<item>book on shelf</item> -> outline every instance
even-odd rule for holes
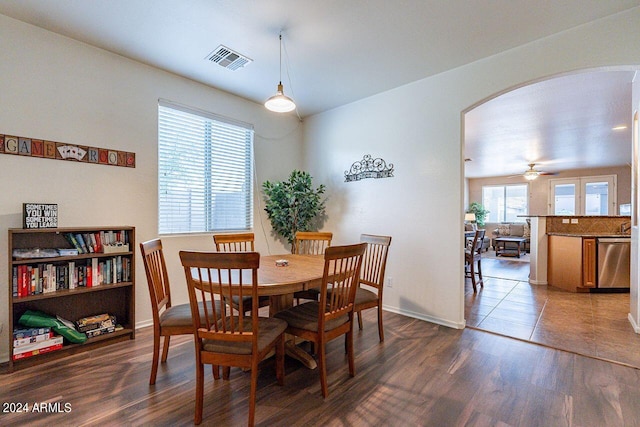
[[[91,330],[114,326],[116,325],[116,317],[105,313],[97,315],[86,317],[79,319],[75,322],[75,326],[77,330],[81,332],[85,332]]]
[[[76,256],[80,253],[79,252],[77,248],[59,248],[57,249],[59,256]]]
[[[108,284],[127,282],[131,281],[131,259],[127,256],[116,255],[112,257],[90,258],[65,262],[45,263],[13,266],[12,282],[12,293],[14,297],[24,297],[80,287],[93,287]]]
[[[88,254],[90,252],[89,251],[83,237],[82,238],[82,234],[78,233],[75,236],[75,237],[79,244],[82,250],[83,255],[84,254]]]
[[[13,360],[17,360],[37,355],[42,354],[61,349],[63,345],[63,336],[56,336],[42,341],[24,345],[13,349]]]
[[[109,327],[104,327],[96,329],[89,330],[85,332],[87,338],[91,338],[102,335],[115,332],[115,326],[107,326]]]
[[[21,338],[14,338],[13,345],[14,349],[27,345],[48,340],[53,337],[53,332],[49,332],[45,333]],[[14,352],[15,354],[15,349]]]
[[[44,334],[48,334],[52,331],[50,327],[41,327],[35,328],[18,328],[14,329],[13,334],[13,339],[20,339]]]

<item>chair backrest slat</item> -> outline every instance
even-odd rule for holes
[[[332,232],[310,232],[298,231],[296,234],[292,249],[292,253],[306,255],[320,255],[324,253],[327,247],[331,246]]]
[[[213,235],[215,245],[218,252],[254,252],[254,244],[255,238],[254,233],[235,233],[233,234],[217,234]]]
[[[472,247],[472,251],[477,253],[481,253],[482,249],[483,242],[485,234],[485,230],[483,229],[477,229],[475,233],[473,242]]]
[[[360,279],[361,283],[381,289],[383,287],[389,246],[391,243],[391,236],[382,236],[363,234],[360,241],[367,243],[367,248],[363,257]]]
[[[180,256],[187,282],[191,307],[198,338],[225,341],[254,341],[254,346],[257,346],[257,335],[250,331],[257,331],[258,314],[257,281],[257,271],[259,267],[260,255],[256,252],[203,252],[181,251]],[[252,296],[251,324],[247,323],[242,305],[243,296]],[[241,307],[236,316],[232,315],[233,309],[231,304],[232,296],[239,296]],[[216,313],[215,300],[220,300],[221,313]],[[218,318],[225,319],[217,322],[210,320]],[[214,316],[205,315],[213,310]]]
[[[366,243],[342,246],[328,247],[325,252],[325,263],[321,290],[320,294],[319,327],[322,329],[327,321],[344,315],[352,310],[356,291],[359,281],[359,277],[363,254],[366,249]],[[326,291],[331,285],[331,293]]]
[[[170,286],[165,261],[163,254],[162,244],[160,239],[154,239],[146,242],[140,243],[140,247],[144,265],[152,306],[154,309],[154,318],[158,317],[161,310],[166,307],[171,307],[171,303]]]

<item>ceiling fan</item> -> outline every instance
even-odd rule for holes
[[[531,180],[535,180],[538,176],[543,175],[556,175],[556,173],[549,173],[534,169],[535,163],[530,163],[528,164],[529,168],[522,175],[525,179],[531,181]]]

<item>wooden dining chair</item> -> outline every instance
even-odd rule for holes
[[[152,366],[149,385],[155,384],[157,375],[160,343],[160,337],[164,337],[164,341],[161,362],[166,363],[171,335],[182,335],[193,334],[193,325],[190,304],[172,305],[170,287],[161,240],[154,239],[146,242],[140,243],[140,247],[146,274],[152,309],[154,336],[154,342]]]
[[[260,254],[256,252],[237,252],[229,253],[180,251],[180,257],[186,278],[194,325],[196,364],[196,381],[195,424],[200,424],[202,419],[204,396],[204,364],[212,364],[214,379],[219,380],[218,366],[228,367],[233,366],[251,370],[248,426],[254,425],[256,396],[259,362],[271,351],[275,349],[276,361],[276,376],[278,384],[284,385],[284,332],[287,326],[286,322],[277,318],[258,317],[258,284],[257,273],[260,261]],[[245,316],[245,310],[242,305],[236,315],[229,303],[223,303],[216,314],[221,320],[211,321],[201,313],[202,307],[199,301],[210,302],[216,299],[216,295],[226,296],[223,301],[230,301],[229,296],[237,295],[240,302],[247,293],[251,298],[251,316]]]
[[[470,245],[465,248],[465,277],[471,278],[474,293],[477,292],[477,285],[484,286],[483,281],[481,265],[482,253],[482,247],[485,233],[485,229],[478,229],[475,233],[474,237]],[[476,273],[478,276],[478,280],[476,280]],[[477,273],[475,266],[477,263]]]
[[[213,237],[214,243],[218,252],[250,252],[254,251],[254,244],[255,238],[254,233],[227,233],[223,234],[214,234]]]
[[[378,315],[378,323],[379,341],[384,342],[384,335],[382,315],[382,305],[383,289],[388,252],[392,237],[385,236],[362,234],[360,240],[368,245],[364,254],[362,264],[360,275],[360,282],[356,292],[354,303],[355,304],[354,311],[357,313],[359,330],[363,330],[362,321],[362,310],[364,310],[377,307]]]
[[[320,296],[320,301],[312,301],[301,304],[276,313],[274,317],[287,321],[287,333],[303,338],[313,343],[317,353],[319,372],[323,397],[328,397],[328,392],[326,366],[326,343],[336,338],[346,334],[346,343],[350,377],[355,376],[355,367],[353,349],[353,325],[354,301],[358,283],[363,254],[366,249],[366,243],[352,245],[328,247],[324,254],[325,261]],[[329,295],[327,290],[330,283],[332,291]]]
[[[214,234],[213,238],[216,249],[219,252],[253,252],[255,238],[254,233],[228,233],[224,234]],[[269,306],[270,301],[268,296],[261,296],[259,299],[259,307],[265,307]],[[251,301],[251,295],[246,295],[242,305],[250,311],[252,306]],[[239,308],[238,297],[234,295],[233,300],[234,307],[237,311]]]
[[[326,248],[330,246],[333,235],[331,232],[315,232],[297,231],[294,242],[292,246],[292,253],[303,255],[321,255],[325,253]],[[293,296],[298,305],[302,299],[318,301],[319,290],[315,289],[309,289],[307,290],[295,292]]]

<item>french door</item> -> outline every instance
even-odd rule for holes
[[[602,176],[559,179],[549,179],[549,215],[617,215],[616,207],[617,205],[617,192],[616,188],[617,182],[616,175],[606,175]]]

